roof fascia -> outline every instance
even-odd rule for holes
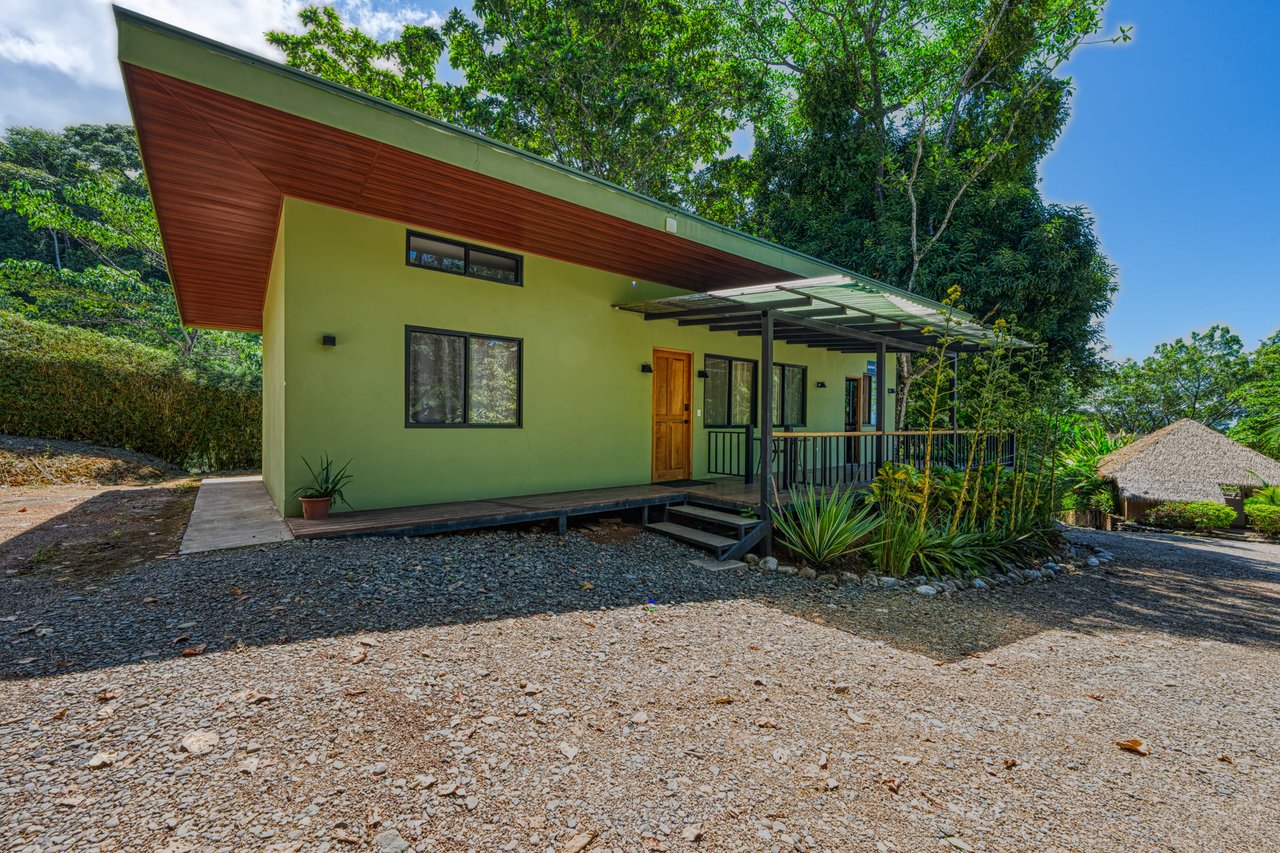
[[[854,276],[878,288],[894,289],[804,254],[731,229],[576,170],[307,73],[200,36],[117,6],[114,10],[118,28],[120,61],[182,79],[194,84],[523,187],[659,231],[666,230],[668,216],[676,221],[677,235],[692,242],[806,277],[839,273]]]

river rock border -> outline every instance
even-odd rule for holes
[[[774,557],[759,557],[753,553],[744,557],[745,566],[754,570],[833,584],[842,583],[883,590],[912,590],[917,594],[928,597],[970,590],[980,592],[988,591],[996,587],[1048,581],[1080,570],[1079,566],[1096,567],[1113,562],[1114,557],[1107,549],[1094,545],[1070,546],[1054,559],[1042,561],[1029,568],[1021,568],[1008,565],[993,566],[983,575],[966,578],[931,579],[921,575],[902,578],[879,576],[873,573],[859,574],[854,572],[820,573],[810,567],[798,567],[781,563]]]

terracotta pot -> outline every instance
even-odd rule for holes
[[[323,520],[328,518],[332,501],[332,497],[320,497],[316,498],[299,498],[302,505],[303,514],[303,518],[307,520]]]

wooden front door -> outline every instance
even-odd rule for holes
[[[692,353],[660,349],[653,351],[653,432],[652,477],[656,482],[691,478],[691,443]]]

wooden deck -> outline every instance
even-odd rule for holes
[[[716,477],[703,484],[674,487],[646,484],[500,498],[335,513],[323,521],[310,521],[299,518],[284,519],[295,538],[336,538],[379,535],[423,535],[550,520],[556,520],[563,533],[570,517],[679,504],[691,500],[732,509],[759,506],[759,485],[745,485],[740,477]],[[788,495],[782,494],[779,499],[785,504]]]
[[[285,519],[295,538],[342,537],[369,535],[414,535],[438,533],[556,519],[563,531],[569,517],[650,507],[685,502],[689,490],[645,484],[639,485],[511,497],[337,513],[322,521],[310,521],[299,518]]]

